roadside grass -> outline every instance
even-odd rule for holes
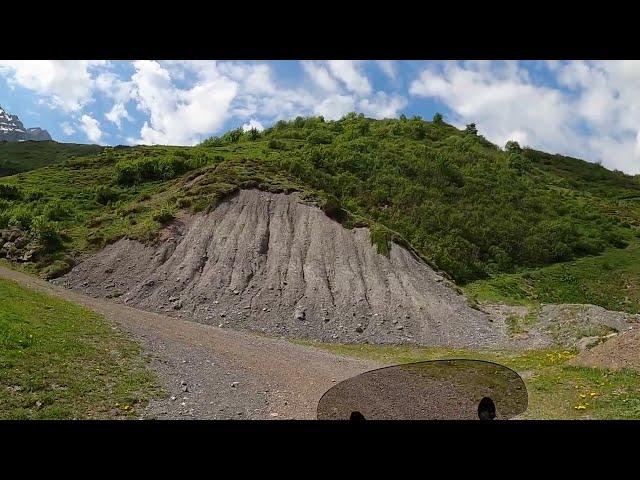
[[[0,419],[83,419],[134,418],[150,399],[161,394],[156,377],[149,371],[137,345],[112,329],[99,315],[77,305],[26,289],[11,281],[0,279]]]
[[[490,279],[473,282],[464,287],[465,292],[476,301],[501,302],[514,305],[534,305],[538,303],[578,303],[599,305],[610,310],[623,311],[630,313],[640,313],[640,242],[634,240],[626,249],[609,249],[599,256],[585,257],[571,262],[567,262],[514,274],[499,275]]]
[[[521,374],[528,390],[529,406],[522,418],[527,419],[640,419],[640,373],[633,371],[610,371],[602,369],[568,366],[566,362],[577,355],[577,351],[551,349],[516,351],[478,351],[463,349],[434,348],[407,346],[389,346],[333,344],[297,340],[296,343],[317,347],[338,354],[373,360],[386,364],[397,364],[440,359],[471,359],[491,361],[507,366]]]

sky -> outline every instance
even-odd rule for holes
[[[44,127],[56,141],[110,145],[156,144],[191,145],[234,128],[267,128],[278,120],[320,114],[327,120],[338,119],[353,110],[373,119],[420,115],[429,121],[436,112],[442,113],[446,122],[461,128],[475,122],[480,134],[502,147],[510,139],[535,149],[574,156],[631,174],[640,174],[640,61],[347,61],[47,61],[0,61],[0,107],[20,117],[26,127]]]

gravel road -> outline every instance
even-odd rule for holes
[[[136,309],[104,299],[92,297],[53,285],[41,279],[0,267],[0,277],[16,281],[27,287],[82,305],[104,316],[107,321],[139,343],[150,360],[150,366],[157,374],[167,393],[167,397],[151,403],[140,418],[175,419],[314,419],[318,400],[328,388],[344,379],[381,366],[375,363],[334,355],[318,349],[293,344],[285,340],[201,324]]]

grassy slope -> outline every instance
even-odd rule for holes
[[[155,378],[145,367],[137,346],[112,330],[98,315],[78,306],[26,289],[11,281],[0,280],[0,393],[0,419],[128,418],[133,416],[151,397],[159,392]]]
[[[474,282],[465,287],[466,292],[477,301],[503,302],[510,304],[557,303],[585,303],[599,305],[611,310],[623,311],[631,313],[640,313],[640,245],[635,242],[625,249],[610,249],[598,256],[589,257],[515,274],[503,274],[491,279]]]
[[[28,141],[26,142],[0,142],[0,177],[15,174],[21,172],[28,171],[48,165],[58,163],[74,156],[81,156],[95,154],[99,153],[104,147],[96,145],[72,144],[59,143],[54,141]]]
[[[522,375],[527,386],[529,398],[529,407],[523,418],[533,419],[640,419],[640,373],[632,371],[615,372],[591,368],[570,367],[565,363],[577,353],[573,351],[559,350],[537,350],[521,352],[501,351],[478,351],[400,346],[348,345],[300,341],[299,343],[316,346],[338,354],[348,355],[390,363],[403,363],[452,358],[463,358],[492,361],[510,367]]]

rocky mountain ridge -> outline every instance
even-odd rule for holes
[[[0,105],[0,141],[47,141],[52,139],[48,131],[38,127],[30,128],[25,128],[22,122],[17,115],[12,115],[5,110]]]

